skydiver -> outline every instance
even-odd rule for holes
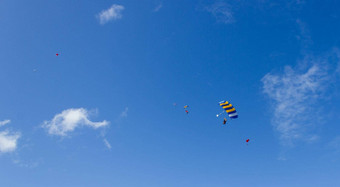
[[[227,121],[227,119],[225,117],[223,123],[225,125]]]

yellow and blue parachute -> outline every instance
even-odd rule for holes
[[[228,113],[229,118],[233,119],[238,118],[238,115],[235,108],[234,108],[232,104],[227,101],[223,101],[219,102],[220,106]]]

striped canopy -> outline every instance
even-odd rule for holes
[[[234,108],[232,104],[227,101],[223,101],[219,102],[220,106],[228,113],[229,117],[233,119],[238,118],[238,115],[235,108]]]

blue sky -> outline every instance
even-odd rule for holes
[[[113,1],[102,0],[94,1],[19,1],[1,0],[0,5],[0,180],[1,186],[145,186],[149,187],[176,186],[340,186],[340,128],[339,105],[340,45],[339,2],[298,0],[292,1],[246,0],[186,1],[137,0]],[[217,103],[222,100],[229,100],[240,114],[238,119],[228,121],[226,126],[222,125],[222,119],[215,116],[222,111]],[[183,105],[189,105],[189,115],[185,114]]]

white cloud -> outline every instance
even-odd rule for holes
[[[115,4],[113,4],[109,9],[101,11],[97,16],[99,20],[100,24],[105,24],[110,21],[115,20],[121,19],[122,17],[122,16],[121,12],[125,9],[124,6]]]
[[[1,131],[0,134],[0,153],[4,153],[11,152],[15,151],[17,147],[17,141],[20,137],[20,133],[12,133],[6,130],[7,131]]]
[[[123,112],[122,110],[122,113],[120,115],[121,118],[126,118],[128,115],[128,108],[127,106],[124,110]]]
[[[11,132],[7,130],[3,131],[0,131],[0,153],[4,153],[11,152],[15,151],[17,147],[17,142],[20,137],[21,136],[19,132]],[[5,121],[0,121],[0,126],[3,126],[11,122],[11,120],[3,120]]]
[[[104,141],[104,143],[108,149],[111,149],[112,148],[111,145],[107,140],[107,139],[102,140]]]
[[[230,5],[223,2],[217,2],[213,4],[212,5],[205,8],[206,10],[207,11],[211,13],[217,20],[219,22],[227,24],[231,23],[235,21],[233,15],[233,11],[232,13],[231,7]]]
[[[63,111],[59,114],[56,114],[52,120],[50,121],[45,121],[43,125],[43,127],[47,129],[49,134],[54,135],[65,136],[70,132],[74,131],[77,127],[85,126],[89,126],[95,129],[106,126],[110,123],[109,122],[105,120],[101,122],[93,122],[88,119],[89,117],[89,113],[86,109],[82,108],[78,108],[76,109],[72,108]]]
[[[11,120],[2,120],[4,121],[0,121],[0,127],[5,125],[11,122]]]
[[[299,65],[294,69],[289,66],[285,67],[284,72],[276,74],[270,73],[266,74],[262,79],[263,87],[263,92],[268,95],[273,102],[273,114],[272,123],[277,131],[280,133],[282,142],[284,144],[292,144],[292,140],[301,139],[310,143],[319,139],[318,135],[309,134],[310,132],[317,123],[319,119],[323,117],[323,112],[318,111],[322,107],[317,107],[319,100],[324,98],[326,92],[334,79],[335,70],[331,66],[338,63],[339,59],[335,49],[335,53],[333,52],[320,58],[316,58],[309,56],[299,63]]]

